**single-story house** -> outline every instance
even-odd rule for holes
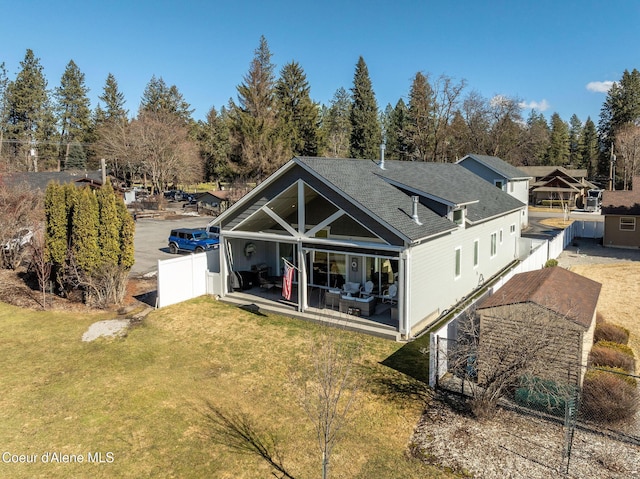
[[[296,156],[210,223],[220,228],[219,271],[216,288],[223,298],[233,295],[240,279],[254,271],[270,286],[285,274],[285,263],[294,265],[294,291],[289,304],[299,312],[308,311],[310,291],[323,292],[326,303],[337,298],[341,310],[362,312],[364,308],[354,308],[350,298],[373,296],[380,306],[391,307],[388,312],[399,334],[408,339],[518,258],[522,213],[526,205],[457,164],[306,157]]]
[[[63,170],[65,171],[43,172],[19,172],[6,174],[7,180],[14,184],[25,184],[34,189],[38,189],[42,191],[46,190],[47,185],[52,181],[62,184],[72,183],[80,187],[86,185],[93,189],[100,188],[103,182],[101,170],[90,170],[86,171],[76,170]]]
[[[560,267],[551,267],[515,275],[503,287],[480,303],[476,310],[480,320],[477,366],[479,379],[486,375],[497,361],[504,364],[518,355],[529,358],[528,373],[539,378],[565,384],[569,380],[571,384],[582,383],[589,353],[591,349],[596,322],[596,308],[601,288],[601,284]]]
[[[570,208],[579,207],[583,207],[588,190],[593,189],[597,189],[597,186],[587,180],[587,169],[568,169],[558,166],[538,166],[524,167],[518,167],[524,172],[533,178],[529,192],[529,204],[534,205],[555,202],[555,203],[562,202]]]
[[[604,227],[603,246],[610,247],[633,248],[640,248],[640,186],[634,187],[634,185],[640,185],[640,177],[634,177],[631,190],[613,191],[604,191],[603,193],[601,213],[604,217]]]
[[[497,157],[493,156],[473,154],[469,154],[456,162],[459,164],[509,194],[523,203],[528,205],[529,193],[529,183],[532,178],[527,173]],[[528,225],[528,208],[523,210],[521,226],[524,230]]]

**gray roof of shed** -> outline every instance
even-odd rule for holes
[[[435,199],[441,203],[457,205],[467,204],[467,219],[472,222],[478,222],[522,208],[524,204],[457,164],[420,162],[385,161],[385,169],[381,169],[378,163],[371,160],[298,157],[293,160],[315,174],[369,213],[373,217],[387,224],[411,240],[416,240],[444,233],[457,228],[455,224],[422,204],[418,204],[418,219],[423,224],[418,224],[411,218],[412,206],[411,194],[415,194]]]

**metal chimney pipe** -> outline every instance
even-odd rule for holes
[[[379,163],[380,168],[384,170],[385,169],[384,156],[386,147],[385,143],[381,143],[380,148],[380,165]]]
[[[419,219],[417,211],[419,200],[419,196],[415,195],[414,195],[410,198],[412,198],[412,219],[419,225],[423,224],[419,221]]]

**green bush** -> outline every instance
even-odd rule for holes
[[[600,322],[597,322],[594,334],[594,344],[603,341],[613,342],[625,345],[628,344],[629,336],[630,332],[627,328],[604,321]]]
[[[544,266],[546,268],[551,267],[555,267],[558,265],[558,261],[555,259],[550,259],[548,260],[547,260]]]
[[[617,374],[620,370],[612,369],[608,371],[595,370],[588,372],[585,376],[582,391],[582,400],[580,410],[580,414],[583,419],[604,423],[609,423],[633,418],[640,406],[640,398],[635,379],[629,375]]]

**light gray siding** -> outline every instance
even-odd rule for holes
[[[452,306],[470,293],[483,281],[487,280],[517,258],[520,229],[520,210],[504,216],[471,227],[461,228],[448,235],[430,241],[410,249],[411,265],[408,281],[409,288],[408,301],[408,310],[411,323],[409,327],[414,327],[433,313],[438,314]],[[459,277],[455,277],[456,248],[461,248],[461,271]],[[496,233],[496,256],[490,257],[491,236]],[[474,240],[479,240],[478,266],[474,267]],[[510,233],[510,226],[516,224],[514,234]],[[502,230],[502,242],[500,242],[500,230]]]

